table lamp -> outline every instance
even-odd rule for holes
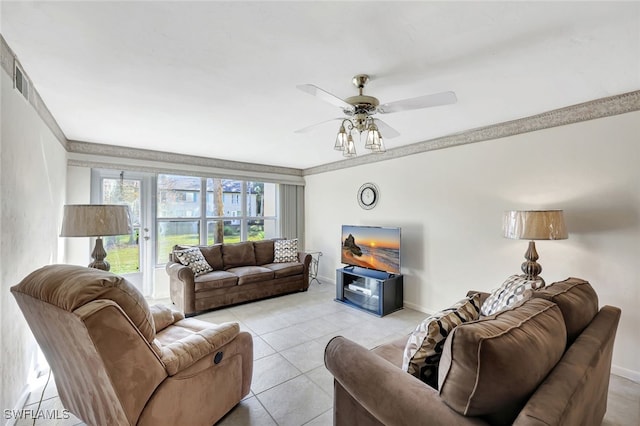
[[[539,257],[535,245],[535,240],[553,240],[568,239],[568,234],[565,224],[562,210],[533,210],[529,211],[505,211],[503,219],[503,230],[505,238],[514,239],[525,239],[530,240],[528,248],[524,256],[526,260],[521,266],[523,272],[527,279],[536,280],[540,280],[544,286],[544,281],[539,275],[542,270],[541,265],[536,262]]]
[[[97,237],[95,247],[91,255],[94,260],[87,266],[107,271],[111,268],[109,264],[105,259],[107,254],[103,245],[102,237],[128,234],[131,232],[129,208],[125,205],[64,205],[64,215],[60,237]]]

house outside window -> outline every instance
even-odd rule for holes
[[[278,236],[277,225],[277,184],[270,183],[217,178],[206,178],[163,174],[159,174],[157,180],[157,265],[166,262],[167,255],[176,244],[185,245],[228,243],[262,240]]]

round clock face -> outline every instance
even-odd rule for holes
[[[362,185],[358,191],[358,202],[363,209],[372,209],[377,204],[379,197],[379,192],[377,187],[372,183],[367,183]]]

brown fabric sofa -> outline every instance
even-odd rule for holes
[[[325,350],[325,364],[334,376],[334,425],[484,425],[488,424],[545,425],[600,425],[605,414],[614,340],[621,312],[617,307],[605,306],[599,310],[597,296],[588,282],[573,277],[533,292],[532,297],[503,312],[458,326],[447,336],[439,366],[438,391],[401,369],[406,338],[379,346],[370,351],[343,337],[337,337],[330,341]]]
[[[66,265],[52,265],[36,270],[11,290],[52,370],[59,396],[65,408],[89,425],[213,425],[250,392],[253,364],[253,342],[250,334],[240,331],[237,323],[212,324],[194,319],[185,319],[182,314],[163,306],[149,307],[139,292],[126,280],[111,273],[85,267]]]
[[[165,267],[170,279],[170,293],[172,302],[188,317],[207,310],[283,294],[307,290],[309,285],[309,266],[311,262],[311,254],[298,252],[298,262],[274,263],[274,240],[263,241],[252,241],[230,244],[217,244],[209,246],[198,246],[208,264],[212,267],[213,271],[196,277],[189,267],[179,263],[173,252],[169,255],[169,261]],[[190,246],[175,246],[173,250],[185,248]]]

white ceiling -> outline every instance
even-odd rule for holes
[[[339,122],[325,123],[309,134],[295,134],[294,130],[341,115],[340,110],[294,88],[297,84],[312,83],[342,98],[357,94],[350,80],[354,74],[367,73],[373,77],[364,93],[378,97],[382,103],[449,90],[455,91],[459,101],[454,105],[390,114],[383,119],[402,134],[398,138],[386,140],[387,148],[415,143],[477,127],[523,117],[590,100],[640,89],[640,3],[634,2],[242,2],[1,2],[1,31],[68,139],[299,168],[305,168],[341,160],[340,153],[332,149]]]

